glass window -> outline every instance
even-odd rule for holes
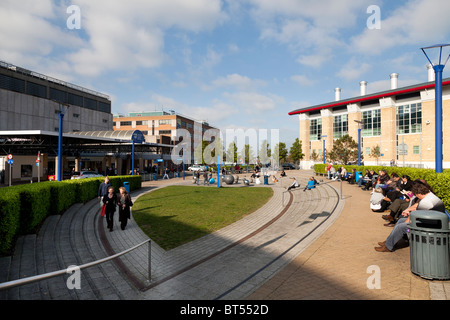
[[[120,126],[131,126],[132,124],[132,122],[130,121],[121,121],[120,124]]]
[[[421,103],[414,104],[398,106],[397,109],[396,119],[397,125],[397,134],[422,133],[422,116]]]
[[[413,146],[413,154],[420,154],[420,146]]]
[[[381,111],[382,110],[378,109],[376,110],[364,111],[362,114],[362,118],[363,126],[361,132],[362,130],[362,136],[364,137],[379,136],[381,135]]]
[[[169,125],[171,124],[171,120],[169,119],[161,119],[163,120],[159,120],[159,125]]]
[[[333,137],[334,139],[338,139],[347,134],[348,134],[348,115],[340,115],[334,117],[333,128]]]
[[[310,140],[312,141],[316,141],[321,139],[322,133],[322,119],[312,119],[310,122]]]

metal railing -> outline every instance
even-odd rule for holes
[[[0,290],[8,289],[19,286],[51,278],[69,273],[70,267],[69,268],[44,274],[20,279],[2,283],[0,283]],[[148,278],[151,282],[151,240],[149,239],[131,248],[119,253],[112,256],[108,257],[76,267],[80,269],[80,270],[94,266],[112,260],[132,251],[145,244],[148,243]]]

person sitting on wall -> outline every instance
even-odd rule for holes
[[[287,190],[289,191],[290,190],[296,188],[300,186],[297,181],[295,177],[293,179],[293,183],[289,186]]]
[[[308,182],[306,186],[303,191],[310,190],[314,188],[315,188],[316,184],[317,181],[316,181],[314,177],[311,177]]]
[[[286,177],[286,173],[285,173],[284,169],[283,169],[280,175],[282,177]]]

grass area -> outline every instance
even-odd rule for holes
[[[166,250],[171,249],[206,235],[237,221],[261,207],[272,197],[273,193],[272,189],[263,187],[253,188],[223,188],[188,186],[169,186],[144,195],[138,198],[133,207],[133,217],[142,230],[154,241]]]

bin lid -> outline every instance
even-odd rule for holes
[[[449,222],[449,218],[447,214],[439,211],[429,210],[418,210],[411,212],[410,218],[411,222],[411,227],[416,227],[428,229],[443,230],[450,230]]]

